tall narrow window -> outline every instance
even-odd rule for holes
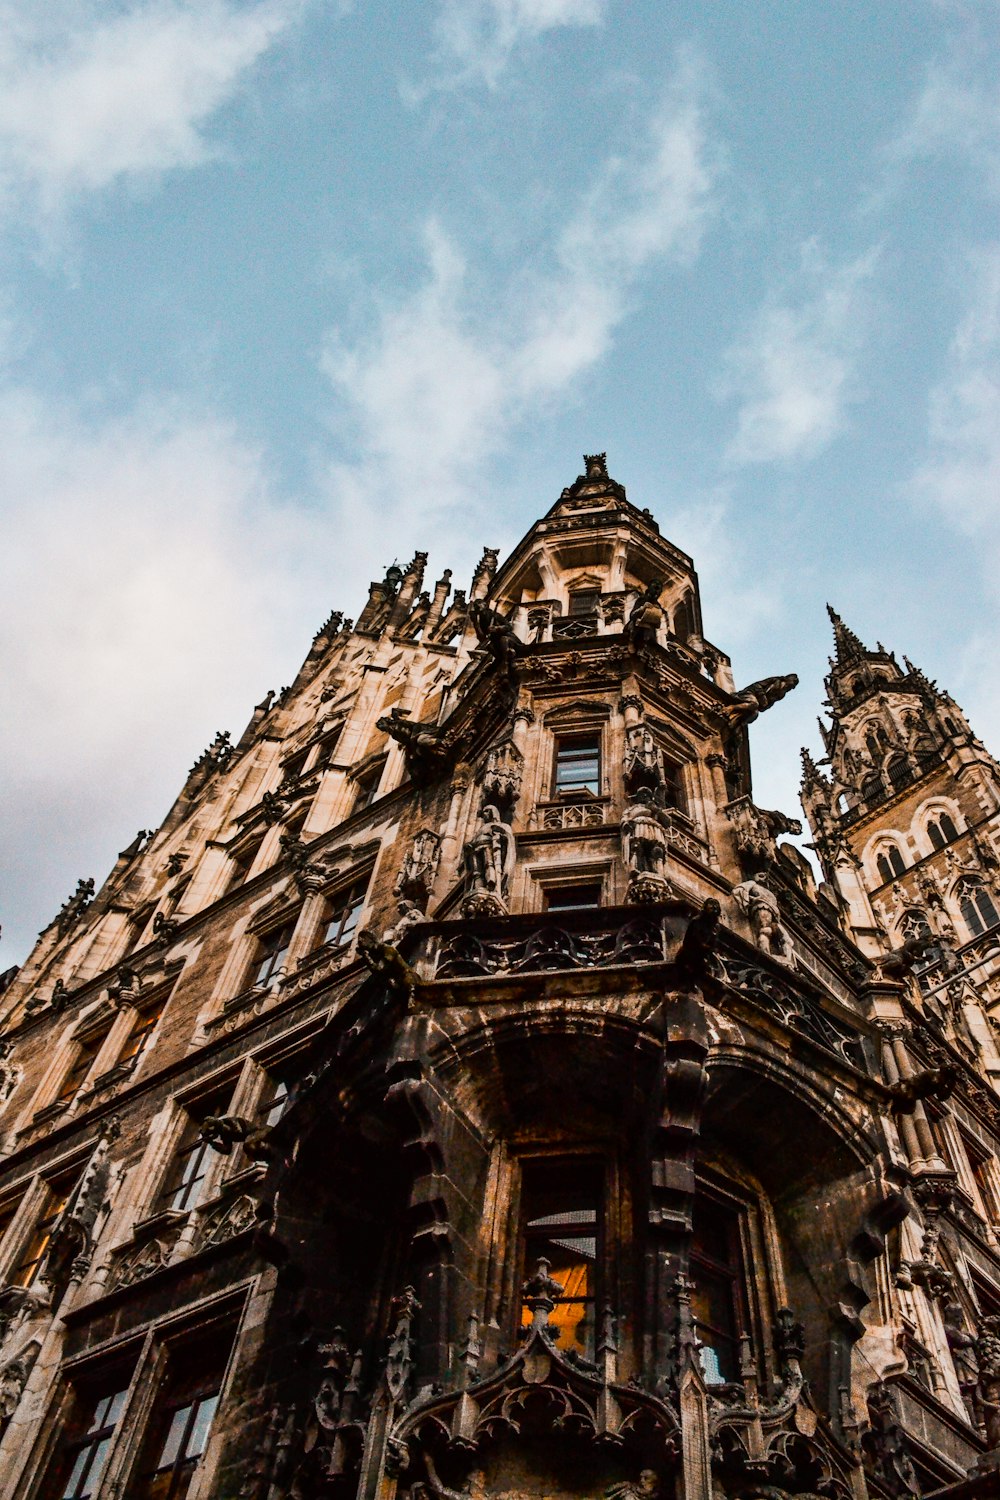
[[[118,1060],[118,1066],[135,1066],[146,1049],[153,1032],[163,1012],[166,996],[161,996],[158,1000],[137,1011]]]
[[[182,1500],[188,1494],[196,1469],[206,1450],[213,1421],[218,1407],[223,1376],[231,1335],[227,1332],[170,1352],[166,1375],[149,1422],[136,1476],[128,1490],[129,1500]]]
[[[22,1249],[20,1259],[11,1272],[10,1279],[12,1284],[26,1288],[31,1287],[39,1277],[56,1225],[67,1203],[75,1184],[75,1177],[46,1185],[45,1194],[34,1228]]]
[[[691,1274],[695,1287],[692,1297],[692,1310],[701,1347],[701,1361],[706,1384],[717,1385],[737,1380],[739,1375],[739,1340],[747,1325],[739,1215],[700,1192],[696,1200],[691,1257]]]
[[[602,1174],[598,1164],[563,1158],[557,1161],[525,1162],[522,1171],[522,1225],[524,1278],[531,1278],[541,1257],[549,1262],[548,1275],[562,1287],[548,1321],[558,1332],[558,1346],[593,1358],[595,1347],[595,1314],[602,1189]],[[533,1315],[526,1305],[521,1314],[521,1326],[529,1326]]]
[[[62,1500],[87,1500],[96,1495],[106,1466],[114,1434],[123,1410],[128,1387],[128,1379],[122,1374],[105,1386],[99,1394],[77,1394],[72,1415],[61,1438],[52,1473],[45,1493]]]
[[[286,956],[294,928],[294,922],[287,922],[260,936],[258,953],[255,960],[250,982],[251,988],[268,984],[281,966]]]
[[[370,877],[370,873],[356,879],[331,897],[323,943],[341,946],[347,946],[354,936],[364,905]]]
[[[209,1115],[225,1113],[229,1095],[214,1095],[210,1100],[198,1100],[197,1105],[192,1105],[172,1162],[158,1193],[155,1206],[156,1211],[171,1210],[185,1211],[194,1207],[201,1198],[207,1174],[213,1158],[213,1148],[201,1138],[202,1125]]]
[[[948,813],[944,812],[930,820],[927,826],[927,830],[930,841],[935,850],[943,848],[957,837],[958,833],[953,820]]]
[[[686,812],[686,800],[684,784],[684,773],[682,767],[678,764],[670,761],[665,758],[663,763],[664,777],[664,802],[667,807],[682,812]]]
[[[900,850],[894,843],[881,847],[876,859],[876,866],[880,877],[883,883],[890,881],[896,876],[901,875],[905,872],[905,864]]]
[[[64,1077],[55,1102],[68,1103],[73,1100],[81,1088],[90,1071],[108,1033],[106,1027],[101,1033],[82,1040],[75,1045],[77,1049],[72,1062]]]
[[[385,762],[380,763],[357,778],[355,782],[355,796],[351,812],[355,813],[371,805],[377,798]]]
[[[600,738],[598,734],[560,737],[556,742],[554,785],[555,796],[601,795],[601,771]]]
[[[1000,916],[990,892],[984,886],[970,885],[963,888],[960,897],[960,907],[962,915],[972,937],[976,937],[1000,923]]]

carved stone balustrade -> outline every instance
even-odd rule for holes
[[[414,962],[423,971],[430,971],[434,979],[450,979],[623,966],[628,967],[649,963],[661,964],[678,945],[688,917],[679,907],[676,911],[655,910],[638,915],[633,908],[609,908],[598,916],[593,911],[561,913],[556,921],[551,913],[510,917],[506,922],[486,921],[461,924],[460,931],[451,923],[435,924],[424,941],[424,964],[415,955]]]
[[[610,799],[605,796],[579,801],[562,800],[556,801],[545,801],[537,803],[532,813],[531,826],[537,830],[564,830],[569,831],[602,826],[609,821]]]

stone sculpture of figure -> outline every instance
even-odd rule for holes
[[[654,794],[650,787],[640,786],[635,792],[631,803],[624,811],[621,822],[623,857],[632,876],[651,876],[665,882],[665,869],[669,846],[667,831],[661,811],[654,805]]]
[[[756,944],[761,951],[784,962],[790,961],[789,945],[780,920],[780,911],[777,895],[758,881],[749,879],[734,887],[733,894],[735,900],[750,922]]]
[[[427,1477],[426,1485],[419,1481],[412,1486],[410,1493],[414,1500],[422,1500],[428,1492],[438,1500],[484,1500],[486,1490],[485,1471],[478,1466],[473,1469],[461,1490],[456,1490],[445,1485],[440,1479],[430,1451],[426,1451],[423,1456]]]
[[[398,897],[399,916],[395,924],[384,931],[382,937],[382,942],[393,947],[397,948],[401,940],[410,929],[426,920],[425,914],[416,903],[405,897]]]
[[[979,1369],[979,1393],[986,1429],[988,1448],[993,1449],[1000,1447],[1000,1316],[990,1315],[981,1318],[979,1335],[975,1344],[975,1352]]]
[[[611,1485],[605,1491],[606,1500],[658,1500],[660,1486],[657,1474],[652,1469],[642,1469],[637,1482],[628,1480]]]
[[[516,659],[521,649],[521,645],[509,620],[491,607],[484,600],[475,598],[468,604],[468,615],[479,640],[492,657],[499,673],[513,683],[516,679]]]
[[[659,601],[665,583],[661,578],[653,578],[632,605],[623,633],[631,650],[636,651],[655,643],[665,615]]]
[[[657,789],[664,785],[663,753],[657,745],[652,733],[644,722],[640,722],[627,729],[623,765],[623,774],[626,787],[632,792],[641,786]]]
[[[468,883],[463,909],[466,915],[502,914],[506,912],[506,901],[509,882],[515,859],[515,840],[510,826],[504,823],[497,808],[488,804],[479,813],[479,827],[464,847],[463,858]]]
[[[798,685],[798,677],[795,673],[766,678],[752,683],[733,695],[734,702],[727,711],[733,725],[749,724],[765,711],[782,699],[786,694]]]
[[[681,943],[674,960],[675,971],[679,985],[683,987],[699,985],[712,974],[715,964],[715,953],[721,914],[721,904],[716,898],[707,898],[700,911],[689,921]]]
[[[976,1339],[965,1326],[961,1304],[954,1299],[945,1303],[942,1312],[945,1334],[951,1353],[957,1381],[972,1424],[977,1426],[976,1399],[980,1376],[979,1364],[976,1355]]]
[[[40,1345],[34,1341],[28,1349],[9,1361],[0,1368],[0,1420],[9,1420],[13,1415],[19,1403]]]

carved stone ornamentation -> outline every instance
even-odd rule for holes
[[[520,792],[523,770],[524,758],[512,740],[508,739],[491,748],[487,757],[482,786],[482,801],[484,806],[492,805],[499,811],[504,822],[509,823],[512,819]]]
[[[12,1417],[17,1408],[41,1345],[35,1339],[23,1350],[0,1366],[0,1422],[6,1422]]]
[[[203,1246],[221,1244],[252,1227],[257,1220],[257,1205],[252,1197],[245,1194],[218,1205],[205,1215],[200,1226],[199,1243]]]
[[[95,882],[93,878],[78,880],[76,891],[63,903],[55,920],[60,936],[64,934],[81,919],[93,901],[95,892]]]
[[[436,832],[425,828],[416,834],[399,870],[394,886],[394,892],[398,898],[404,898],[422,910],[426,907],[437,871],[440,858],[441,839]]]
[[[517,680],[517,659],[523,648],[515,633],[509,620],[490,607],[483,599],[472,598],[468,607],[468,615],[478,639],[491,658],[498,674],[513,686]]]
[[[391,1398],[396,1402],[403,1395],[412,1369],[412,1334],[413,1322],[421,1305],[412,1286],[407,1286],[392,1302],[393,1324],[386,1362],[386,1383]]]
[[[802,834],[801,821],[786,816],[779,811],[759,808],[747,795],[732,801],[725,806],[726,816],[734,826],[736,846],[742,865],[750,874],[760,870],[777,857],[776,839],[783,834]]]
[[[162,1269],[168,1262],[171,1245],[158,1239],[154,1238],[130,1250],[121,1258],[109,1277],[108,1286],[110,1290],[131,1286]]]
[[[478,828],[464,846],[463,859],[467,883],[462,908],[463,916],[474,917],[506,914],[509,882],[516,858],[516,847],[512,829],[502,819],[496,806],[486,805],[480,810]]]

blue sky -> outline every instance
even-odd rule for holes
[[[607,449],[612,472],[698,564],[707,635],[731,653],[739,680],[797,670],[801,687],[752,729],[757,800],[795,811],[799,745],[816,745],[831,600],[862,637],[905,651],[960,698],[989,744],[1000,745],[997,602],[1000,585],[1000,6],[922,1],[679,4],[616,0],[428,0],[404,5],[326,0],[0,0],[0,623],[5,881],[0,969],[19,960],[81,875],[103,876],[120,847],[163,816],[191,762],[220,726],[239,732],[256,698],[289,680],[330,607],[357,613],[368,579],[420,546],[461,581],[485,544],[509,547],[579,471],[582,452]]]

